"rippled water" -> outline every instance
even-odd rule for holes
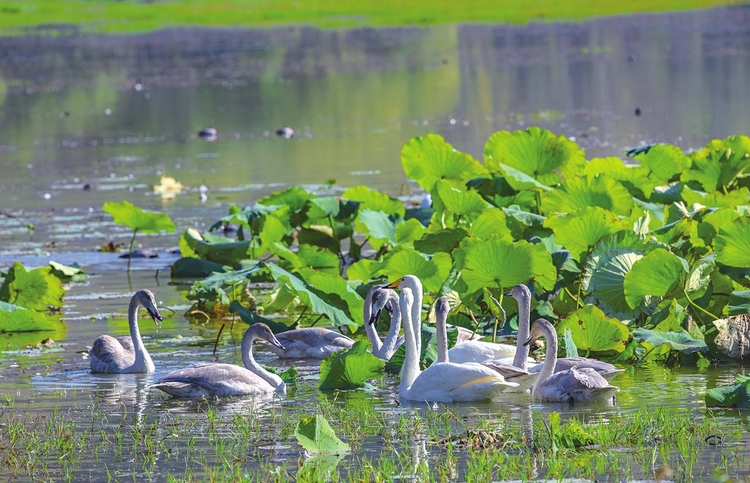
[[[145,389],[162,374],[191,362],[210,361],[219,325],[191,323],[185,318],[187,285],[173,284],[167,276],[179,235],[138,237],[140,243],[158,251],[158,259],[135,259],[129,275],[124,258],[94,250],[109,241],[127,242],[131,234],[100,211],[103,202],[127,199],[142,207],[168,212],[178,223],[178,232],[190,226],[204,229],[227,211],[230,202],[244,204],[292,183],[335,195],[348,185],[365,184],[398,196],[415,193],[400,169],[399,148],[413,136],[437,131],[457,147],[481,158],[483,143],[493,131],[539,125],[576,139],[590,156],[623,155],[625,148],[649,142],[671,142],[687,149],[699,147],[710,138],[750,132],[750,6],[696,12],[610,18],[572,24],[533,24],[528,26],[452,25],[418,28],[327,31],[296,27],[261,30],[171,30],[138,35],[0,38],[0,106],[0,199],[0,269],[18,260],[31,267],[53,260],[67,264],[78,263],[91,275],[87,283],[71,285],[61,317],[65,324],[48,347],[16,334],[0,334],[0,345],[13,348],[0,353],[0,392],[30,411],[68,410],[80,424],[91,424],[92,412],[100,411],[115,424],[133,425],[142,420],[172,423],[174,414],[205,421],[206,404],[170,399]],[[616,405],[575,407],[534,404],[523,394],[498,404],[458,408],[464,413],[503,414],[522,422],[555,411],[594,420],[646,408],[668,407],[703,417],[705,389],[730,382],[743,367],[723,366],[706,370],[633,367],[613,381],[621,387]],[[133,290],[150,287],[167,317],[158,329],[147,320],[140,327],[158,369],[154,375],[90,375],[84,350],[100,333],[126,334],[125,310]],[[432,411],[396,405],[396,380],[385,376],[371,393],[321,395],[315,387],[316,364],[302,365],[303,379],[285,400],[233,400],[210,405],[222,414],[255,415],[265,421],[279,411],[295,415],[309,411],[311,402],[335,398],[343,404],[368,404],[392,423],[402,411]],[[248,469],[268,462],[286,467],[300,455],[289,437],[259,443]],[[83,457],[88,469],[77,476],[101,482],[111,470],[116,478],[132,479],[129,461],[109,458],[106,472],[95,458]],[[240,362],[237,345],[243,324],[238,321],[234,331],[224,333],[217,352],[219,360]],[[163,173],[189,187],[174,199],[162,199],[151,191]],[[219,128],[219,140],[206,143],[195,134],[210,124]],[[371,437],[362,446],[365,455],[379,455],[384,441]],[[152,479],[185,468],[185,463],[169,459]],[[291,141],[274,136],[275,129],[291,124],[298,133]],[[745,414],[727,411],[722,417],[732,424],[745,424]],[[260,362],[279,367],[286,366],[259,349]],[[434,464],[441,451],[413,448],[414,454],[428,453]],[[700,460],[708,469],[718,466],[708,451]],[[201,183],[209,189],[206,202],[199,197]]]

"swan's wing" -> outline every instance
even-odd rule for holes
[[[135,354],[130,337],[123,337],[120,339],[128,339],[127,346],[117,339],[108,335],[102,335],[95,340],[89,352],[91,359],[91,367],[93,372],[111,372],[126,368],[132,365],[135,360]]]
[[[205,395],[215,395],[220,396],[267,393],[272,392],[276,389],[262,378],[251,371],[235,365],[215,363],[217,364],[205,364],[192,366],[171,372],[156,382],[151,386],[177,396],[166,388],[192,388],[196,396]]]
[[[527,375],[531,374],[527,371],[507,363],[503,362],[503,360],[492,360],[481,363],[485,366],[497,372],[505,378],[505,379]]]
[[[448,363],[435,363],[420,374],[409,389],[408,399],[419,401],[440,402],[465,402],[491,400],[502,392],[518,385],[511,382],[507,382],[501,375],[491,369],[478,364],[469,363],[465,364]]]
[[[593,369],[587,368],[578,369],[574,368],[556,373],[545,380],[534,390],[534,397],[543,401],[556,402],[606,401],[612,397],[620,388],[609,385],[607,381]]]
[[[516,347],[505,344],[496,344],[480,341],[466,341],[455,346],[449,350],[449,361],[458,363],[473,362],[481,362],[508,357],[514,357],[516,351]]]
[[[125,350],[134,352],[135,350],[131,336],[121,336],[117,338],[117,340],[122,346]]]
[[[609,363],[590,358],[580,357],[568,357],[564,358],[558,358],[556,366],[556,372],[573,368],[573,367],[582,368],[591,368],[609,380],[617,374],[625,371]]]
[[[475,332],[469,329],[459,326],[454,326],[457,330],[457,339],[456,344],[480,338],[481,336]],[[447,327],[449,328],[452,326],[448,325]]]
[[[606,379],[595,370],[589,367],[580,368],[573,366],[575,367],[571,367],[570,372],[577,381],[583,386],[588,388],[607,387],[609,384]]]
[[[284,346],[285,350],[281,350],[269,345],[267,346],[278,355],[284,357],[300,358],[309,357],[323,358],[329,354],[343,349],[347,349],[352,347],[354,343],[352,339],[332,330],[321,328],[303,328],[281,333],[276,336],[280,343]]]

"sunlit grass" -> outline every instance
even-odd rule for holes
[[[626,2],[614,2],[610,0],[536,0],[532,1],[494,0],[475,0],[471,2],[457,2],[449,0],[426,0],[405,2],[398,0],[366,1],[347,0],[291,1],[242,0],[207,2],[200,0],[184,0],[149,2],[133,0],[117,1],[6,0],[0,3],[0,34],[20,34],[30,27],[40,27],[43,32],[62,35],[73,26],[87,32],[122,32],[145,31],[166,27],[194,25],[232,27],[266,27],[287,24],[307,24],[325,28],[336,28],[360,26],[386,26],[425,25],[456,22],[485,22],[521,24],[537,20],[577,20],[591,17],[642,12],[657,12],[706,8],[715,6],[744,3],[737,0],[634,0]]]

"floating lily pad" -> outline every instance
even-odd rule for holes
[[[314,454],[334,454],[348,452],[350,449],[349,445],[345,443],[338,438],[328,422],[322,415],[316,415],[302,418],[298,424],[295,431],[295,436],[299,444],[307,451]]]

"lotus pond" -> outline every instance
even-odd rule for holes
[[[0,474],[14,480],[45,481],[353,481],[501,481],[538,479],[747,481],[747,386],[742,332],[750,304],[750,180],[750,97],[749,8],[738,7],[686,13],[610,18],[581,23],[524,26],[450,25],[427,28],[327,31],[296,27],[267,30],[175,30],[119,37],[88,35],[0,38],[2,59],[0,218],[1,328]],[[285,397],[182,401],[146,387],[163,374],[193,362],[240,362],[239,342],[247,322],[261,320],[279,328],[318,324],[362,338],[362,297],[369,284],[416,273],[426,287],[425,314],[437,295],[448,294],[453,310],[449,321],[492,338],[515,340],[517,306],[504,292],[519,282],[534,290],[533,314],[556,322],[563,351],[610,360],[627,370],[611,382],[621,387],[615,403],[563,405],[533,402],[527,393],[490,403],[450,405],[412,404],[399,400],[397,368],[362,362],[362,377],[339,378],[340,389],[319,391],[319,361],[281,361],[259,346],[255,356],[265,366],[298,371]],[[99,334],[127,334],[126,305],[134,289],[151,288],[165,319],[158,328],[146,319],[139,324],[157,371],[149,375],[97,375],[89,373],[86,349]],[[214,142],[199,138],[197,131],[214,124],[220,133]],[[274,135],[285,124],[297,131],[289,140]],[[434,356],[434,346],[426,344],[425,364]],[[144,258],[120,258],[132,248]],[[425,333],[430,339],[432,317],[426,315]]]

